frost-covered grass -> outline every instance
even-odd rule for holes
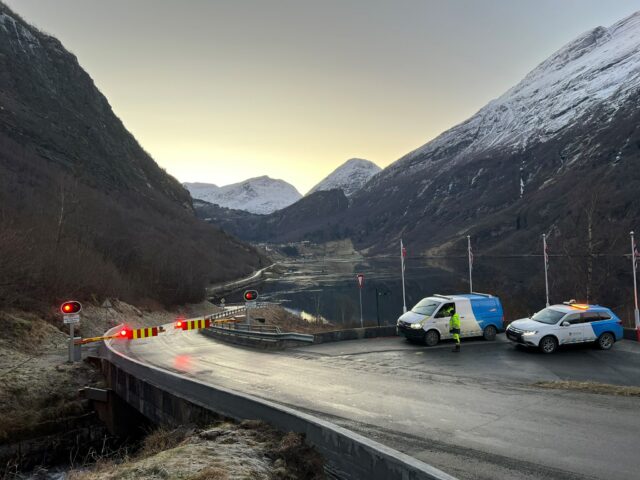
[[[549,381],[545,382],[538,382],[533,385],[542,388],[551,389],[570,390],[597,394],[621,396],[634,397],[640,397],[640,387],[630,386],[623,386],[586,381],[582,382],[578,381]]]
[[[68,480],[127,479],[153,480],[164,479],[206,480],[247,479],[263,480],[282,479],[307,479],[312,480],[325,478],[322,458],[311,448],[306,445],[300,435],[292,433],[283,434],[272,429],[262,422],[247,421],[240,423],[223,422],[202,430],[188,432],[184,429],[173,430],[161,428],[151,433],[145,440],[142,449],[134,457],[100,462],[90,469],[71,471]]]

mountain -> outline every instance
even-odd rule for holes
[[[353,237],[363,246],[371,246],[374,233],[377,248],[393,249],[401,235],[414,241],[421,250],[461,248],[466,234],[472,234],[491,248],[503,251],[527,251],[538,246],[540,233],[546,232],[567,247],[585,248],[584,236],[589,229],[585,219],[589,216],[597,235],[613,239],[622,237],[639,218],[636,197],[640,140],[638,128],[640,69],[640,12],[607,28],[597,27],[569,43],[529,73],[522,81],[467,120],[405,156],[377,175],[355,197],[348,219]]]
[[[282,180],[271,178],[267,176],[261,176],[230,185],[219,187],[213,184],[201,183],[188,183],[184,184],[194,198],[218,205],[225,208],[245,211],[257,214],[268,214],[291,205],[302,197],[294,186]]]
[[[304,197],[290,206],[267,215],[259,215],[240,210],[234,210],[225,208],[199,200],[195,200],[194,204],[198,217],[244,240],[258,242],[286,242],[300,240],[310,240],[319,243],[344,238],[344,231],[334,225],[347,211],[349,202],[343,191],[339,189],[332,190],[315,192]]]
[[[81,299],[116,296],[128,301],[160,302],[168,304],[202,299],[206,283],[240,276],[260,267],[265,261],[254,249],[203,223],[195,217],[189,193],[172,177],[166,174],[143,149],[114,114],[108,102],[72,54],[56,39],[37,30],[0,2],[0,305],[47,306],[69,296]]]
[[[550,251],[556,256],[551,282],[555,299],[586,298],[612,305],[628,305],[630,278],[628,259],[621,256],[629,250],[629,230],[639,229],[640,143],[640,12],[607,27],[598,27],[570,42],[529,73],[521,82],[487,105],[469,119],[408,154],[374,176],[350,198],[349,207],[338,214],[331,212],[314,217],[316,228],[353,241],[355,247],[370,254],[395,253],[402,237],[412,256],[433,255],[464,259],[469,234],[478,260],[473,272],[484,276],[481,283],[512,302],[514,298],[542,298],[540,255],[542,233],[546,234]],[[314,230],[309,224],[298,240]],[[512,262],[490,259],[515,256]]]
[[[319,191],[323,191],[335,189],[339,189],[343,190],[346,196],[350,197],[363,187],[365,183],[371,179],[374,175],[381,171],[381,168],[371,161],[356,158],[352,158],[341,165],[310,190],[307,195]]]

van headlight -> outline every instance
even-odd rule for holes
[[[538,333],[538,331],[526,331],[521,334],[524,336],[529,336],[534,335]]]
[[[411,330],[412,329],[421,329],[423,325],[423,323],[421,322],[417,322],[410,325]]]

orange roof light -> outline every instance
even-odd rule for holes
[[[585,310],[589,308],[589,305],[585,304],[571,304],[571,307],[578,309]]]

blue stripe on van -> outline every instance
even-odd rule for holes
[[[474,316],[480,327],[482,329],[491,324],[493,324],[500,331],[503,327],[503,311],[501,303],[497,297],[493,297],[489,298],[470,294],[469,296],[472,309]]]

